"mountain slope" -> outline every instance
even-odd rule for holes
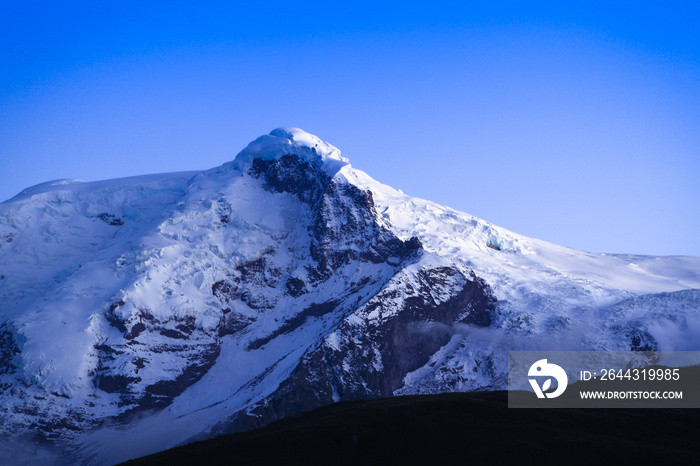
[[[602,459],[644,464],[656,461],[665,462],[672,451],[674,464],[696,465],[700,447],[695,440],[700,432],[700,414],[695,410],[615,409],[610,410],[508,409],[506,392],[471,392],[387,398],[342,402],[281,420],[261,429],[218,437],[128,462],[128,466],[185,464],[189,465],[324,464],[343,465],[372,464],[458,464],[468,461],[479,464],[512,464],[572,463],[573,454],[577,463],[598,462]],[[649,426],[653,426],[654,441],[649,441]]]
[[[698,291],[679,291],[700,288],[700,258],[603,255],[584,253],[515,234],[463,213],[400,193],[353,169],[336,148],[301,130],[286,128],[257,139],[228,164],[203,172],[166,174],[90,183],[62,180],[33,187],[0,205],[0,412],[3,434],[24,433],[50,440],[67,451],[72,462],[109,463],[164,449],[192,439],[264,425],[279,418],[337,401],[403,394],[504,389],[507,349],[697,349],[700,318]]]

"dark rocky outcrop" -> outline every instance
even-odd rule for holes
[[[229,423],[220,426],[220,432],[231,432],[259,427],[277,419],[341,400],[355,400],[390,395],[403,385],[403,379],[407,373],[422,367],[437,350],[448,342],[453,334],[451,326],[459,323],[480,326],[489,326],[496,300],[489,286],[472,272],[467,277],[455,268],[439,267],[418,271],[412,284],[407,280],[386,289],[367,302],[358,314],[366,319],[360,327],[345,320],[335,332],[340,345],[324,343],[306,354],[292,374],[273,395],[247,413],[236,415]],[[437,303],[432,295],[435,290],[447,293],[449,298]],[[398,312],[388,311],[397,301],[400,307]],[[369,319],[371,315],[385,315],[385,318]],[[411,296],[402,298],[403,293]]]
[[[310,207],[313,217],[309,230],[312,238],[309,252],[317,265],[308,271],[317,282],[327,278],[335,270],[353,260],[378,264],[392,260],[396,265],[415,255],[422,247],[417,237],[402,241],[385,228],[379,225],[371,191],[362,190],[352,184],[336,182],[318,166],[292,153],[275,160],[254,159],[250,174],[263,180],[265,189],[275,192],[284,192],[294,195]]]
[[[115,215],[106,213],[103,213],[97,216],[100,220],[111,226],[120,226],[124,225],[124,223],[123,219]]]
[[[0,327],[0,375],[16,373],[17,368],[15,359],[21,352],[21,351],[17,343],[16,336],[9,325],[3,323]]]

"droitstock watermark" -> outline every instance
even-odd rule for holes
[[[513,408],[700,408],[700,351],[654,352],[590,351],[510,351],[508,355],[508,407]]]

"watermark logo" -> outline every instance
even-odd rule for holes
[[[536,377],[541,378],[546,377],[541,388],[537,379],[529,378],[527,379],[534,390],[538,398],[555,398],[564,393],[568,384],[568,378],[566,372],[558,365],[547,362],[547,359],[542,359],[535,362],[530,368],[528,372],[528,377]],[[545,393],[551,386],[552,378],[557,381],[557,387],[552,393]]]
[[[508,351],[508,408],[700,408],[700,351],[660,351],[650,352],[628,351]]]

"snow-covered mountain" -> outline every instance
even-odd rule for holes
[[[700,258],[591,254],[524,237],[435,203],[407,196],[352,168],[336,148],[299,129],[283,128],[255,140],[232,161],[209,171],[164,174],[98,182],[60,180],[32,187],[0,205],[0,434],[0,452],[18,438],[41,441],[47,456],[57,451],[72,463],[113,463],[212,435],[259,426],[281,417],[340,400],[392,395],[505,388],[508,349],[603,350],[700,350]]]

